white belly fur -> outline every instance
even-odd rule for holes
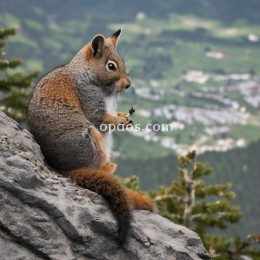
[[[116,100],[114,96],[110,96],[112,97],[107,97],[105,98],[106,108],[107,113],[114,115],[116,115]]]
[[[107,132],[103,134],[105,146],[106,161],[109,162],[110,160],[112,149],[113,141],[112,137],[112,133]],[[105,98],[106,108],[107,113],[114,115],[117,115],[116,110],[116,100],[114,96],[110,97]]]

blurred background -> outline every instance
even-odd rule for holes
[[[206,179],[208,183],[233,182],[233,189],[237,195],[234,203],[243,209],[243,219],[227,231],[235,235],[244,235],[260,230],[260,172],[259,168],[260,154],[260,0],[220,0],[216,1],[198,0],[135,0],[129,1],[115,0],[103,1],[77,0],[73,1],[63,0],[30,0],[24,1],[16,0],[0,1],[0,27],[7,28],[14,27],[18,29],[16,36],[8,38],[5,49],[7,58],[20,58],[24,63],[14,70],[23,73],[32,73],[38,70],[38,75],[34,82],[52,69],[69,61],[80,48],[96,34],[108,36],[118,29],[123,27],[123,33],[118,47],[133,81],[132,87],[119,97],[119,110],[127,112],[133,105],[136,111],[133,117],[134,122],[144,126],[148,123],[171,124],[175,131],[143,132],[121,132],[115,134],[114,159],[119,165],[117,173],[121,178],[136,175],[140,178],[140,186],[143,191],[157,189],[162,185],[168,185],[178,176],[177,157],[189,150],[195,149],[199,155],[199,160],[214,169],[214,173]],[[23,91],[30,94],[32,87]]]

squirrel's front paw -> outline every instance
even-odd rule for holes
[[[133,121],[129,118],[127,114],[122,112],[118,112],[118,118],[120,118],[121,123],[119,123],[125,126],[134,124],[133,123]]]
[[[122,112],[118,112],[117,114],[120,118],[121,117],[128,119],[128,117],[126,113]]]
[[[105,114],[103,118],[103,122],[108,123],[106,124],[111,124],[115,126],[121,126],[125,127],[125,126],[133,124],[133,121],[128,118],[126,114],[122,113],[121,112],[119,117],[119,115],[116,116],[108,114]]]

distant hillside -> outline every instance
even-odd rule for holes
[[[101,19],[105,21],[122,22],[132,19],[139,11],[145,12],[150,16],[162,19],[168,13],[173,12],[181,14],[190,14],[206,18],[215,19],[228,23],[232,23],[237,20],[242,19],[254,23],[260,23],[260,17],[259,13],[260,7],[260,2],[257,0],[231,0],[227,1],[223,0],[214,1],[202,0],[166,0],[162,1],[152,0],[141,0],[125,1],[117,0],[101,1],[79,0],[75,2],[71,1],[54,0],[50,1],[46,0],[39,1],[35,0],[19,1],[21,0],[13,0],[9,1],[1,1],[0,6],[1,12],[10,11],[16,15],[21,16],[40,19],[41,14],[34,11],[36,7],[42,9],[46,14],[55,16],[59,20],[63,20],[66,16],[70,19],[78,19],[81,17],[85,17],[86,11],[96,16],[96,19]]]

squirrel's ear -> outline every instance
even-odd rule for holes
[[[110,40],[115,47],[116,49],[118,41],[122,31],[122,29],[119,29],[119,30],[114,33],[114,34],[110,36]]]
[[[104,36],[99,34],[100,35],[97,35],[92,39],[91,44],[91,49],[94,56],[101,56],[103,52],[105,44],[105,40]]]

